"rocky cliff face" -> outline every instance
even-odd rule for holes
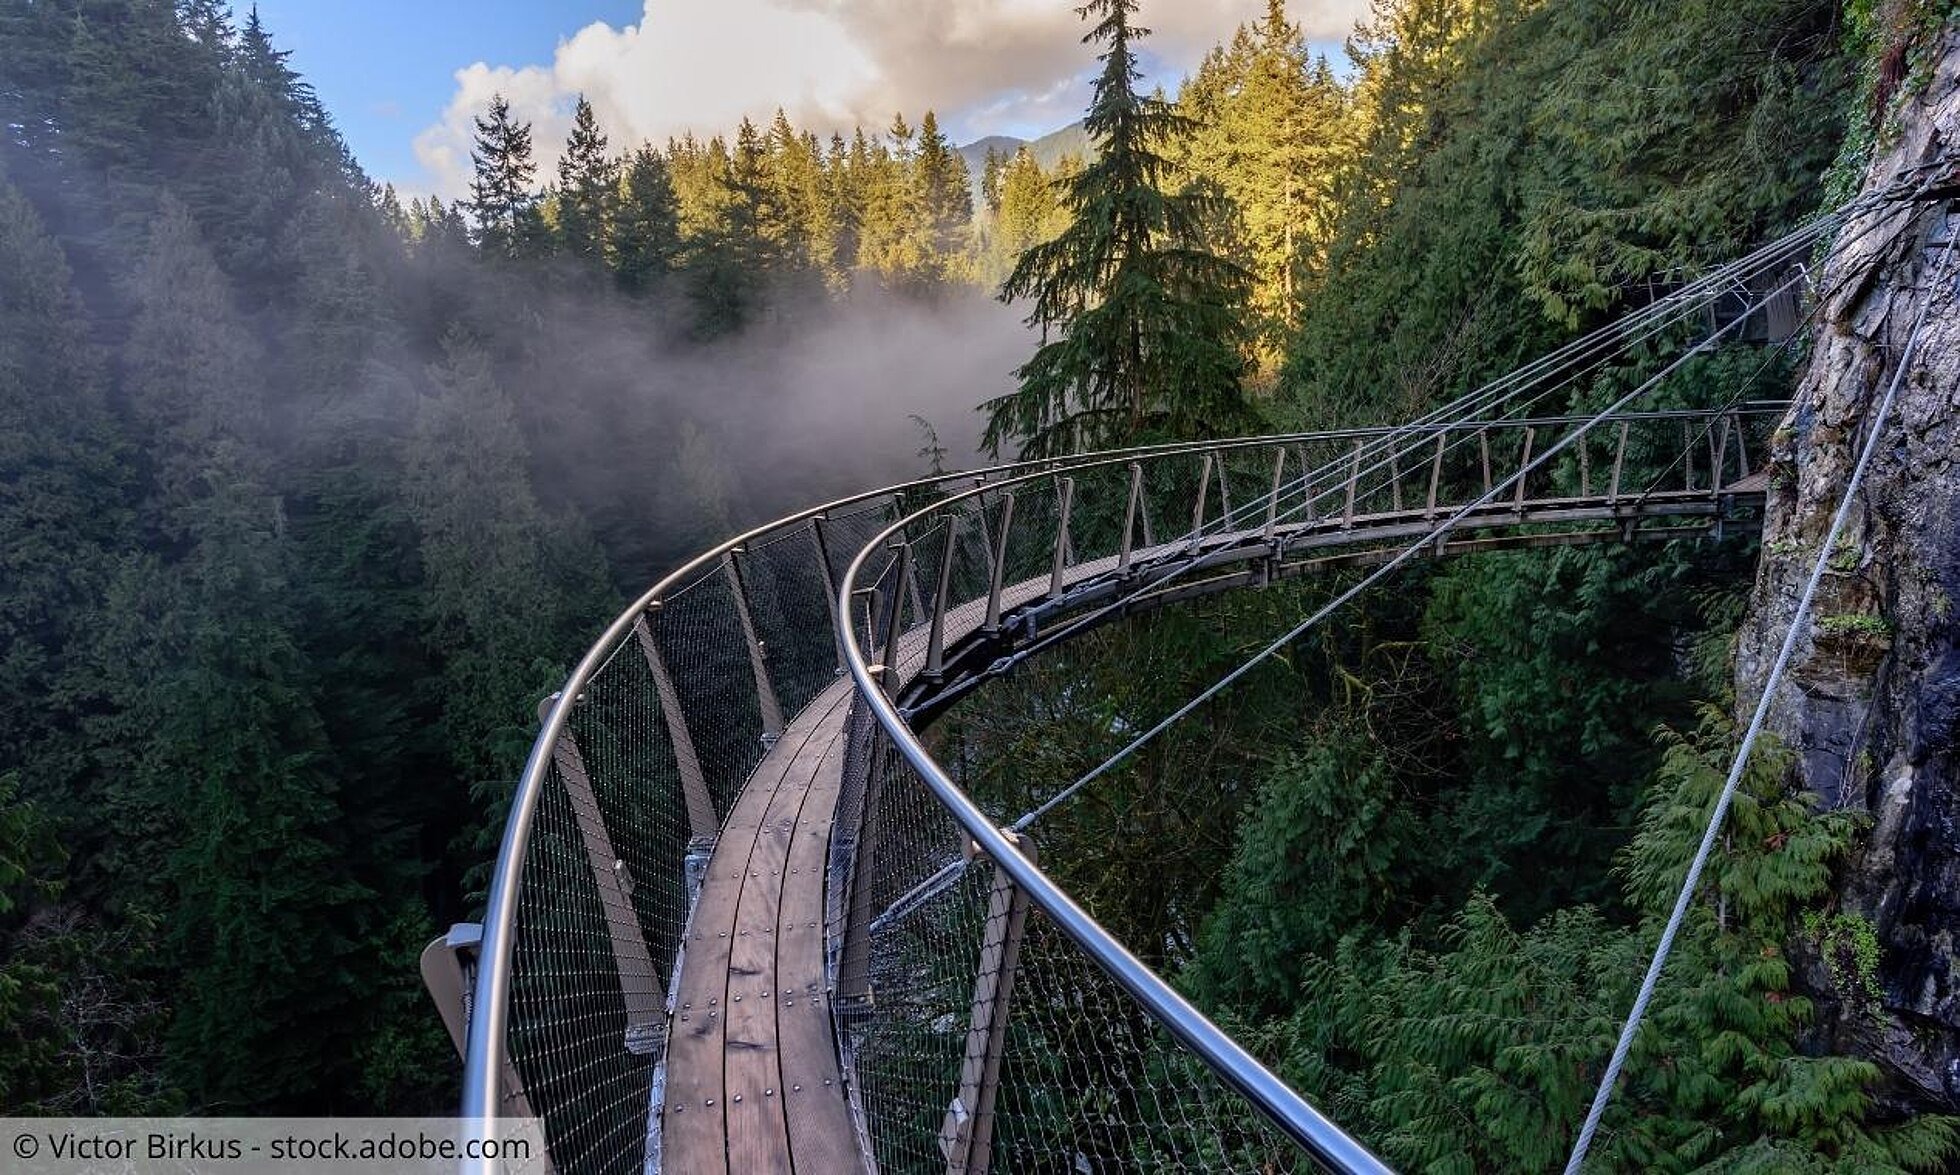
[[[1932,175],[1949,177],[1942,197],[1888,203],[1846,224],[1816,284],[1820,299],[1813,353],[1790,417],[1777,435],[1762,564],[1739,646],[1736,683],[1743,712],[1755,703],[1882,396],[1923,305],[1931,301],[1920,339],[1844,538],[1837,544],[1791,673],[1779,689],[1770,729],[1799,753],[1804,784],[1827,806],[1863,809],[1872,821],[1864,846],[1841,876],[1833,915],[1810,928],[1799,951],[1806,983],[1818,998],[1823,1046],[1879,1062],[1897,1108],[1960,1109],[1960,298],[1960,248],[1941,266],[1947,240],[1960,230],[1952,177],[1960,161],[1960,22],[1951,21],[1917,51],[1933,73],[1903,97],[1884,130],[1865,183],[1868,192],[1933,163]]]

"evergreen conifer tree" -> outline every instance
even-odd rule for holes
[[[558,209],[557,232],[561,252],[595,267],[604,264],[607,238],[618,196],[619,164],[607,155],[607,139],[597,126],[592,105],[581,95],[574,110],[574,125],[558,167]]]
[[[618,284],[629,294],[644,294],[656,287],[675,266],[681,248],[677,203],[667,159],[649,145],[643,145],[629,157],[622,182],[617,212],[613,222],[610,251]]]
[[[1025,454],[1049,454],[1154,435],[1187,437],[1236,428],[1245,416],[1239,380],[1243,371],[1245,272],[1207,248],[1207,224],[1218,213],[1217,200],[1193,191],[1169,192],[1164,145],[1185,123],[1161,98],[1139,94],[1133,41],[1148,32],[1131,24],[1139,0],[1093,0],[1078,11],[1096,24],[1083,40],[1107,45],[1084,126],[1097,145],[1097,157],[1069,182],[1062,201],[1074,219],[1057,238],[1027,250],[1002,288],[1002,299],[1031,301],[1028,323],[1042,330],[1041,347],[1019,371],[1020,389],[989,402],[984,442],[992,452],[1016,442]]]
[[[530,125],[515,119],[505,98],[501,93],[494,95],[487,115],[475,118],[476,137],[472,156],[474,169],[469,206],[475,225],[475,242],[485,255],[509,259],[533,253],[541,230],[536,197],[530,188],[535,174]]]

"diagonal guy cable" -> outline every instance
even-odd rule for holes
[[[1772,667],[1669,918],[1565,1168],[1566,1175],[1577,1175],[1611,1097],[1637,1032],[1687,912],[1754,745],[1764,725],[1778,683],[1792,657],[1838,537],[1848,518],[1867,468],[1880,443],[1897,392],[1909,370],[1929,308],[1955,243],[1947,242],[1892,379],[1873,416],[1870,431],[1848,481]]]
[[[1332,600],[1120,749],[1107,759],[1015,822],[1011,830],[1020,832],[1116,766],[1147,743],[1230,686],[1310,628],[1401,567],[1465,519],[1516,486],[1519,480],[1538,470],[1597,425],[1609,419],[1652,390],[1692,359],[1748,320],[1750,314],[1803,279],[1800,274],[1770,292],[1726,326],[1695,344],[1667,367],[1577,427],[1523,467],[1503,479]]]

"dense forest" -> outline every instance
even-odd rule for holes
[[[454,1106],[455,1057],[415,978],[414,953],[448,922],[469,918],[543,697],[626,594],[737,524],[985,447],[997,455],[1410,417],[1841,199],[1949,6],[1857,0],[1380,0],[1338,64],[1312,55],[1280,2],[1218,46],[1172,96],[1138,92],[1132,0],[1088,5],[1100,71],[1082,156],[989,155],[973,175],[930,111],[874,129],[797,128],[787,117],[662,144],[613,144],[583,100],[554,174],[501,99],[480,115],[469,198],[407,200],[368,179],[256,13],[235,26],[220,0],[0,0],[0,1104],[12,1112],[421,1112]],[[1728,656],[1751,550],[1738,541],[1679,548],[1577,548],[1481,556],[1431,568],[1257,674],[1208,722],[1149,749],[1067,825],[1084,843],[1146,843],[1130,860],[1085,852],[1070,888],[1256,1046],[1308,1095],[1399,1165],[1426,1170],[1545,1169],[1559,1164],[1724,763]],[[1825,908],[1831,866],[1860,830],[1791,794],[1773,758],[1754,772],[1703,912],[1683,945],[1601,1160],[1625,1169],[1941,1169],[1960,1149],[1960,1127],[1888,1097],[1869,1063],[1810,1050],[1793,955],[1848,957],[1859,930]],[[1119,625],[1017,679],[1014,704],[949,720],[983,764],[974,787],[1027,791],[1099,760],[1117,717],[1147,723],[1235,664],[1328,586],[1308,584]],[[1712,366],[1701,395],[1777,394],[1793,356]],[[930,387],[868,395],[839,354],[878,353],[871,376]],[[1138,911],[1118,896],[1161,889],[1175,898]]]

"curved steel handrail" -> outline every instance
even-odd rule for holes
[[[845,606],[837,615],[848,616],[851,586],[867,553],[903,526],[948,504],[1009,485],[1135,461],[1333,440],[1354,440],[1447,431],[1453,422],[1437,421],[1154,445],[1036,460],[932,476],[843,497],[755,526],[697,555],[661,579],[622,610],[578,662],[546,714],[519,781],[506,822],[486,904],[465,1055],[462,1113],[466,1119],[485,1132],[498,1115],[499,1077],[506,1060],[510,985],[516,914],[534,819],[558,739],[566,730],[574,701],[632,632],[634,624],[660,601],[686,586],[722,558],[767,537],[857,505],[967,483],[968,487],[891,525],[853,560],[842,579]],[[985,828],[969,829],[990,852],[1005,847],[1008,872],[1021,881],[1041,874],[1009,845],[991,843],[998,834],[948,780],[941,800],[964,825],[969,816]],[[1044,878],[1024,881],[1032,894],[1071,931],[1089,934],[1094,921]],[[1208,1034],[1187,1042],[1203,1054],[1241,1052],[1229,1038],[1205,1021]],[[1183,1001],[1125,951],[1121,953],[1138,972],[1134,978],[1156,996]],[[1264,1106],[1266,1097],[1299,1099],[1261,1068],[1272,1089],[1244,1090]],[[843,640],[847,665],[863,691],[863,664],[854,639]],[[1626,414],[1628,418],[1647,419],[1706,415],[1706,410]],[[1490,421],[1504,427],[1554,423],[1560,417]],[[896,717],[880,694],[870,700],[881,721]],[[1072,911],[1082,922],[1070,927],[1062,910]],[[909,760],[914,749],[897,740]],[[1154,1000],[1133,991],[1156,1011]]]
[[[977,496],[1043,480],[1049,471],[998,479],[949,496],[895,521],[873,537],[853,558],[840,581],[837,616],[845,660],[859,697],[927,788],[987,856],[1175,1037],[1206,1060],[1214,1072],[1263,1111],[1288,1137],[1319,1161],[1347,1172],[1390,1172],[1389,1167],[1290,1088],[1118,941],[1037,866],[946,773],[917,737],[885,689],[849,627],[852,601],[867,562],[911,527]],[[1218,453],[1296,443],[1302,438],[1325,439],[1451,431],[1449,422],[1401,429],[1386,427],[1205,442],[1190,451]],[[1704,419],[1722,413],[1758,414],[1781,409],[1781,402],[1747,401],[1720,410],[1687,409],[1621,413],[1614,420]],[[1068,470],[1074,474],[1113,467],[1134,460],[1134,452],[1087,455]],[[1584,423],[1586,416],[1491,420],[1492,427],[1515,428]],[[1302,481],[1325,469],[1303,472]]]
[[[464,1121],[487,1137],[497,1116],[499,1074],[505,1061],[514,923],[533,822],[559,737],[566,731],[573,702],[632,631],[635,622],[653,606],[725,556],[765,537],[858,504],[969,481],[979,490],[1002,484],[1015,477],[1035,478],[1085,467],[1152,457],[1184,455],[1255,444],[1296,443],[1318,439],[1344,439],[1388,435],[1409,427],[1380,426],[1323,432],[1304,432],[1228,441],[1179,442],[1028,461],[932,476],[843,497],[755,526],[695,556],[642,593],[617,616],[575,665],[545,716],[513,795],[487,895],[465,1050],[461,1110]]]

